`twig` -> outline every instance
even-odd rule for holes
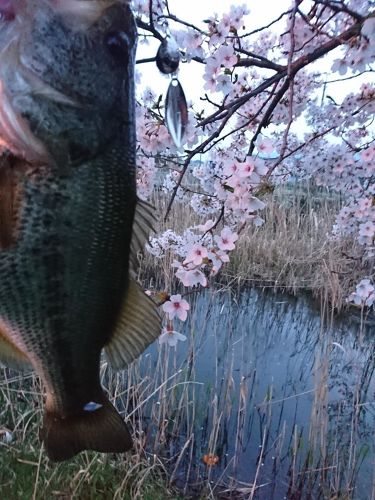
[[[250,145],[247,156],[251,156],[254,150],[256,141],[263,128],[268,125],[273,112],[276,107],[289,87],[290,80],[286,79],[284,83],[275,96],[270,105],[259,124],[255,133],[251,140]]]
[[[272,21],[268,24],[245,34],[240,36],[236,36],[236,38],[245,38],[250,36],[254,34],[256,34],[269,28],[273,25],[279,21],[285,16],[290,14],[292,10],[288,10],[280,15],[278,18]]]
[[[136,64],[141,64],[145,63],[154,62],[156,61],[156,57],[150,57],[152,58],[147,58],[141,59],[136,61]]]
[[[216,111],[200,123],[199,126],[203,126],[224,117],[231,107],[244,104],[251,98],[257,95],[265,90],[275,83],[286,77],[289,72],[292,77],[298,72],[305,67],[333,50],[343,44],[351,38],[359,34],[363,23],[357,23],[338,36],[330,40],[310,53],[302,56],[295,61],[289,69],[285,69],[267,79],[255,89],[228,103],[221,109]]]

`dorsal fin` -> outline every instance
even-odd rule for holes
[[[139,199],[137,201],[134,218],[132,236],[130,250],[130,273],[135,273],[138,267],[138,255],[144,251],[144,247],[151,231],[155,231],[154,226],[157,220],[155,214],[155,208],[150,204]]]

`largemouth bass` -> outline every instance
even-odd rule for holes
[[[86,449],[108,452],[123,452],[132,447],[131,436],[122,418],[108,400],[100,384],[99,369],[102,349],[114,369],[122,369],[137,357],[160,333],[160,319],[154,304],[144,293],[132,277],[137,253],[145,242],[152,217],[152,208],[138,201],[136,195],[136,155],[134,69],[136,26],[127,0],[0,0],[0,146],[3,150],[0,166],[0,361],[11,368],[33,368],[42,381],[46,392],[44,421],[41,434],[48,456],[55,461],[65,460]]]

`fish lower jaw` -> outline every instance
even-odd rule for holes
[[[0,153],[6,150],[10,151],[16,156],[23,157],[29,161],[38,160],[45,160],[48,156],[46,149],[43,145],[32,133],[26,121],[20,114],[15,111],[14,106],[5,91],[2,83],[0,80]]]
[[[18,44],[14,43],[8,46],[4,53],[0,54],[0,151],[6,149],[12,152],[15,156],[19,156],[31,161],[45,161],[49,159],[49,155],[43,143],[33,134],[27,121],[18,110],[24,108],[23,102],[28,99],[32,99],[32,96],[38,96],[51,101],[74,107],[80,107],[80,104],[74,99],[55,89],[47,83],[32,69],[23,60],[22,55],[18,54]],[[9,65],[11,61],[17,61],[14,64],[14,80],[16,88],[11,93],[8,91],[3,79],[3,74],[6,73],[6,65]]]

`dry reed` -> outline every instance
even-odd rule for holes
[[[363,276],[374,276],[374,262],[362,259],[363,249],[350,238],[336,239],[332,237],[332,228],[337,214],[342,205],[340,196],[319,188],[313,188],[308,184],[298,184],[291,187],[283,186],[279,187],[266,199],[267,207],[261,215],[266,220],[262,227],[250,226],[243,231],[234,252],[231,253],[231,262],[224,266],[216,281],[230,286],[245,285],[276,289],[296,294],[306,291],[323,300],[327,299],[333,309],[339,311],[346,306],[346,298]],[[175,203],[167,222],[162,220],[169,200],[160,192],[153,200],[160,218],[157,230],[173,229],[178,233],[189,225],[202,223],[189,205]],[[146,284],[150,276],[158,278],[160,286],[164,286],[169,291],[175,283],[170,265],[173,259],[168,253],[162,260],[147,254],[143,261],[143,267],[140,275]]]

